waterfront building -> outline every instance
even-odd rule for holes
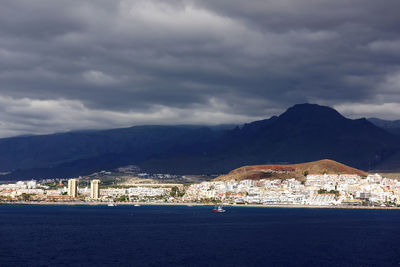
[[[78,181],[77,179],[69,179],[68,182],[68,195],[74,198],[78,197],[78,193],[77,189]]]
[[[29,181],[25,184],[27,184],[27,188],[30,189],[36,189],[37,187],[37,181],[33,180]]]
[[[91,183],[91,192],[90,197],[93,199],[99,199],[100,195],[100,190],[99,185],[101,181],[96,179],[97,180],[92,180]]]

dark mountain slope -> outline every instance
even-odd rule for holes
[[[396,135],[400,135],[400,120],[384,120],[377,118],[368,118],[368,122],[369,121],[375,125],[391,133]]]
[[[223,130],[197,126],[139,126],[130,128],[99,131],[81,132],[36,136],[0,139],[0,171],[13,171],[13,173],[2,178],[64,177],[88,174],[94,171],[113,168],[127,164],[135,164],[171,148],[178,143],[190,143],[193,147],[197,143],[201,144],[201,140],[215,139]]]

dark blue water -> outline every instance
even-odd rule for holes
[[[211,207],[145,206],[138,207],[128,206],[109,207],[105,206],[18,206],[0,205],[0,266],[55,266],[59,265],[90,266],[289,266],[398,266],[400,262],[400,210],[349,210],[327,209],[253,208],[229,207],[226,214],[212,214]]]

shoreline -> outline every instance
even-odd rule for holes
[[[283,205],[275,204],[270,205],[258,204],[225,204],[221,206],[228,207],[241,207],[264,208],[290,208],[313,209],[351,209],[374,210],[400,210],[400,207],[391,207],[369,206],[329,206],[309,205],[281,204]],[[51,205],[65,205],[69,206],[76,205],[99,206],[99,205],[106,206],[110,203],[104,202],[11,202],[1,202],[0,205],[44,205],[42,206]],[[160,203],[138,202],[114,202],[115,205],[128,206],[140,205],[141,206],[189,206],[187,207],[196,206],[215,206],[215,203]]]

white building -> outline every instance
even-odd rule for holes
[[[100,195],[100,190],[99,186],[101,181],[97,179],[91,181],[91,192],[90,197],[93,199],[99,199]]]
[[[76,179],[69,179],[68,182],[68,195],[75,198],[78,197],[78,180]]]

